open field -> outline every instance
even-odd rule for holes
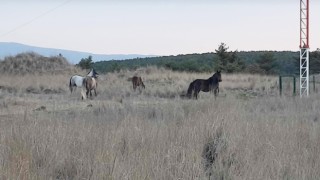
[[[208,78],[212,74],[181,73],[150,67],[133,72],[125,71],[103,75],[98,80],[98,96],[84,101],[80,99],[80,88],[71,96],[68,87],[68,81],[72,74],[68,73],[49,75],[44,74],[40,76],[32,75],[17,76],[5,75],[0,76],[0,179],[170,179],[207,179],[210,172],[215,179],[312,179],[320,178],[320,129],[319,120],[320,95],[313,94],[308,100],[290,96],[279,97],[277,77],[239,74],[229,75],[222,74],[219,96],[215,99],[212,94],[200,92],[199,100],[180,99],[180,95],[187,90],[189,83],[196,78]],[[131,83],[127,79],[136,74],[141,76],[146,86],[145,90],[133,92]]]

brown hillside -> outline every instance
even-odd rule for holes
[[[3,61],[0,61],[0,73],[5,74],[15,74],[19,75],[32,74],[54,74],[69,71],[74,68],[73,67],[73,66],[67,62],[66,58],[62,56],[58,56],[46,57],[33,52],[29,52],[25,53],[21,53],[15,56],[11,56],[5,57]]]

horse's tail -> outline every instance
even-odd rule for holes
[[[71,94],[73,90],[72,78],[71,76],[69,83],[69,87]]]
[[[192,92],[194,89],[194,82],[192,82],[191,84],[190,82],[189,88],[188,88],[186,96],[190,98],[191,98],[192,94]]]

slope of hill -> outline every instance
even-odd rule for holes
[[[153,57],[131,59],[120,61],[105,61],[95,62],[93,66],[100,72],[110,72],[115,70],[126,69],[134,69],[138,67],[155,66],[161,67],[165,67],[174,70],[182,71],[201,72],[213,72],[214,62],[217,58],[216,53],[204,53],[202,54],[190,54],[173,56]],[[296,73],[297,69],[295,62],[299,57],[299,52],[281,51],[274,51],[273,54],[277,64],[277,69],[278,73],[283,74],[291,74]],[[250,51],[246,52],[242,51],[237,53],[238,57],[245,62],[246,65],[249,65],[255,62],[263,54],[268,51]]]
[[[70,64],[69,64],[65,58],[61,56],[57,56],[45,57],[40,55],[33,52],[28,52],[30,53],[22,53],[18,54],[15,56],[9,56],[5,57],[3,61],[0,61],[0,73],[3,74],[17,75],[36,74],[52,74],[64,72],[68,72],[75,67]]]
[[[70,63],[75,64],[77,64],[82,58],[86,58],[91,55],[94,62],[99,61],[117,60],[121,60],[137,58],[150,57],[149,55],[131,54],[109,54],[111,55],[103,54],[95,54],[87,52],[83,52],[67,50],[60,49],[46,48],[31,46],[17,43],[7,42],[0,42],[0,59],[3,59],[7,56],[15,56],[16,54],[28,52],[34,52],[41,55],[46,56],[56,56],[60,54],[67,59]]]

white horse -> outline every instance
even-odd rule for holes
[[[69,88],[71,93],[77,88],[82,88],[83,86],[83,84],[85,77],[77,75],[75,75],[71,77],[69,83]],[[86,75],[88,76],[96,79],[97,78],[99,74],[93,69],[91,69],[91,71]]]

